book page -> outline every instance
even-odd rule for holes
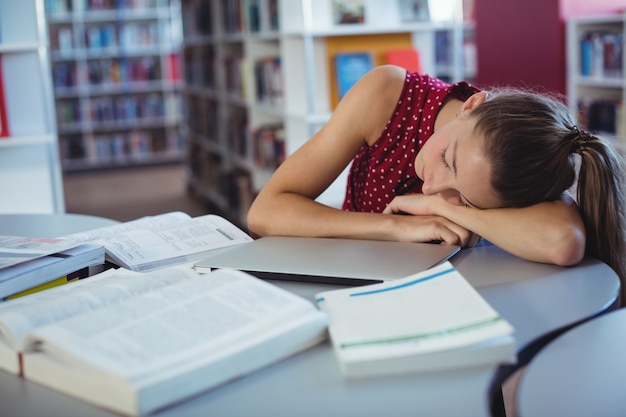
[[[251,241],[251,237],[226,220],[216,215],[205,215],[178,222],[153,230],[136,230],[119,234],[103,242],[110,256],[115,263],[137,271],[148,271],[179,263],[187,262],[198,259],[203,256],[209,251]]]
[[[114,238],[119,234],[137,230],[154,230],[169,226],[191,218],[189,215],[183,212],[171,212],[153,216],[148,216],[111,226],[107,226],[91,230],[85,232],[77,233],[65,236],[65,238],[80,242],[90,242],[96,240],[101,240],[105,241]]]
[[[104,245],[107,252],[107,258],[117,265],[136,271],[150,271],[199,259],[209,251],[251,241],[251,237],[231,223],[219,216],[210,214],[193,218],[181,212],[173,212],[157,216],[147,217],[119,225],[67,236],[67,238],[83,241],[94,241]]]
[[[89,311],[93,311],[143,293],[155,290],[160,287],[176,284],[195,275],[190,270],[181,268],[173,268],[169,270],[157,271],[149,275],[120,269],[116,270],[112,269],[66,286],[62,286],[15,299],[0,304],[0,332],[6,340],[10,342],[16,350],[21,348],[21,340],[25,334],[35,329],[53,322],[75,316],[80,316]]]
[[[221,270],[200,276],[129,299],[114,306],[71,318],[37,330],[30,337],[32,341],[37,341],[36,347],[38,351],[64,357],[67,361],[73,357],[88,365],[131,378],[136,378],[176,364],[180,366],[189,362],[190,357],[224,354],[258,334],[268,333],[275,327],[311,315],[324,320],[321,329],[325,328],[325,315],[307,300],[239,271]]]

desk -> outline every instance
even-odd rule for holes
[[[29,237],[59,237],[101,227],[110,226],[119,223],[117,221],[96,216],[77,214],[0,214],[0,235],[28,236]]]
[[[418,416],[489,416],[488,390],[497,370],[494,366],[434,373],[346,381],[341,377],[331,346],[328,342],[263,370],[220,387],[156,414],[160,417],[172,416],[231,416],[270,415],[274,417],[287,416]],[[572,269],[526,262],[491,246],[464,250],[451,261],[477,289],[515,328],[521,356],[528,355],[548,335],[557,333],[576,323],[602,313],[613,306],[619,294],[619,281],[616,274],[605,264],[591,259]],[[115,416],[111,413],[0,371],[0,412],[13,416],[45,415],[49,417],[93,416],[98,417]],[[311,300],[318,291],[339,287],[330,285],[274,281],[278,285]]]
[[[516,400],[519,416],[584,417],[592,416],[621,417],[626,415],[626,402],[624,398],[624,388],[626,384],[626,362],[623,355],[626,350],[626,309],[621,309],[589,321],[568,331],[547,345],[530,363],[521,377]]]

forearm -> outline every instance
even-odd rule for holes
[[[368,213],[343,211],[317,203],[309,197],[285,192],[272,193],[266,189],[257,198],[248,214],[248,225],[251,232],[259,236],[272,235],[279,235],[346,238],[411,242],[427,242],[438,241],[444,244],[466,246],[474,236],[471,232],[446,218],[436,215],[411,216],[388,213]]]
[[[371,213],[363,213],[347,212],[318,203],[306,197],[291,193],[283,193],[270,196],[261,195],[256,199],[248,214],[248,227],[251,233],[261,236],[272,235],[349,238],[360,239],[391,240],[395,239],[391,233],[393,220],[393,216]]]
[[[585,247],[585,233],[583,224],[577,209],[574,205],[563,201],[548,202],[525,208],[510,208],[482,210],[452,205],[446,203],[439,205],[437,214],[441,215],[479,235],[507,251],[528,260],[563,265],[572,265],[578,263],[584,255]]]

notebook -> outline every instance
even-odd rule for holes
[[[434,244],[327,238],[279,237],[271,236],[234,246],[213,253],[193,266],[200,272],[207,272],[214,269],[227,268],[242,270],[263,279],[277,279],[351,285],[364,285],[402,278],[429,268],[449,259],[460,250],[460,246]]]

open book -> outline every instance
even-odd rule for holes
[[[153,216],[149,216],[127,222],[70,235],[64,237],[77,242],[102,244],[105,248],[107,259],[117,265],[135,271],[149,271],[200,259],[213,250],[227,247],[254,240],[249,235],[222,217],[211,214],[192,218],[184,212],[171,212]]]
[[[347,378],[430,371],[514,361],[516,354],[512,328],[473,288],[448,261],[425,271],[399,280],[354,288],[326,291],[315,296],[319,307],[329,314],[329,333],[341,371]]]
[[[0,365],[7,370],[19,373],[21,360],[23,377],[105,408],[128,415],[146,414],[266,366],[317,344],[326,338],[326,315],[307,300],[239,271],[225,270],[201,276],[189,268],[174,267],[146,273],[112,269],[77,283],[20,298],[0,305]]]

